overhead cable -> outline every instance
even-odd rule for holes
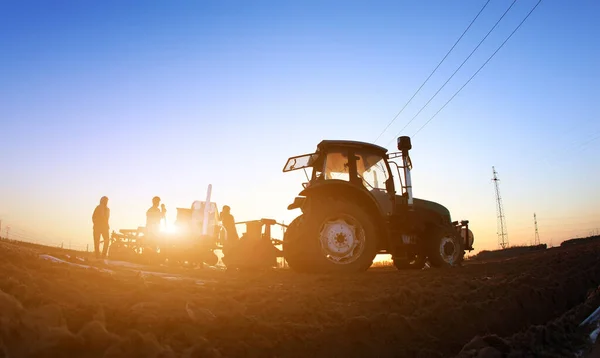
[[[376,143],[380,138],[387,130],[390,126],[398,117],[410,103],[437,70],[440,66],[446,59],[473,24],[486,7],[491,0],[488,0],[480,10],[475,17],[450,49],[429,75],[412,96],[395,116],[388,124],[375,140]]]

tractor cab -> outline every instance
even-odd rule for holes
[[[289,158],[282,172],[286,172],[303,169],[308,177],[307,169],[312,169],[309,181],[303,184],[304,192],[311,191],[312,188],[324,185],[330,186],[334,184],[347,184],[371,196],[376,202],[382,214],[389,216],[395,212],[397,198],[392,165],[396,169],[401,190],[400,201],[405,204],[412,205],[412,191],[410,183],[410,172],[412,166],[408,152],[411,148],[410,137],[400,137],[398,141],[398,148],[401,152],[388,154],[387,149],[373,144],[354,141],[332,140],[323,140],[317,146],[317,150],[313,153]],[[287,208],[293,209],[301,206],[304,198],[296,198],[295,202]],[[401,158],[402,162],[399,164],[389,159]],[[405,181],[401,180],[404,175]]]

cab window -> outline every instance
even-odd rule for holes
[[[386,191],[386,182],[390,177],[387,165],[386,164],[385,159],[378,155],[357,153],[356,158],[357,156],[357,173],[362,180],[365,187],[369,190],[376,189]]]
[[[348,157],[346,153],[338,152],[329,152],[324,160],[323,173],[325,180],[338,180],[349,181],[350,179],[348,160]]]

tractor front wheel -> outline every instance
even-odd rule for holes
[[[284,239],[284,254],[291,268],[304,272],[345,273],[365,271],[370,267],[377,253],[377,230],[372,217],[359,205],[351,201],[330,199],[312,203],[310,210],[301,217],[297,218],[298,222],[288,228],[287,237],[287,247]]]

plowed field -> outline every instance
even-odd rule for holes
[[[170,269],[186,277],[160,277],[98,262],[91,265],[111,271],[86,268],[42,259],[39,255],[45,251],[58,257],[57,249],[34,248],[0,242],[0,357],[369,357],[446,357],[461,356],[498,357],[570,356],[582,342],[583,333],[575,327],[600,304],[600,296],[594,293],[600,282],[600,243],[553,249],[501,261],[472,263],[460,268],[400,272],[390,268],[372,269],[363,274],[348,276],[299,275],[287,270],[252,273],[236,273],[211,270]]]

